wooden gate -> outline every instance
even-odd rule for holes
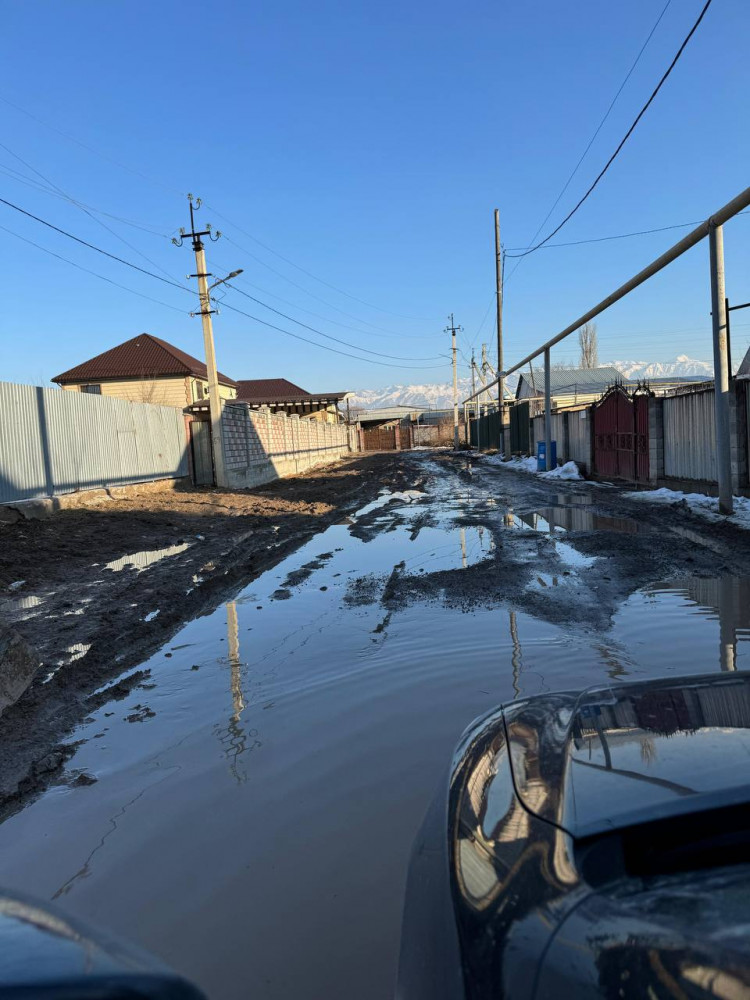
[[[593,408],[594,453],[593,462],[594,472],[600,476],[637,482],[647,482],[649,478],[649,451],[648,418],[649,394],[640,390],[630,395],[623,386],[613,386]]]
[[[370,451],[398,450],[398,428],[373,427],[373,428],[363,428],[363,450]]]

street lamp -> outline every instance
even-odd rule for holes
[[[240,268],[232,272],[225,277],[214,283],[208,288],[209,292],[218,286],[234,278],[242,273],[244,269]]]

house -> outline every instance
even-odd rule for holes
[[[612,384],[627,382],[620,371],[611,365],[592,368],[563,368],[553,367],[550,374],[552,406],[558,408],[596,401]],[[520,373],[516,390],[516,401],[532,400],[532,414],[543,408],[545,381],[543,368],[530,366]]]
[[[128,400],[181,407],[206,398],[208,394],[207,368],[204,363],[165,341],[148,333],[143,333],[56,376],[51,380],[66,390],[120,397]],[[222,399],[234,399],[237,395],[237,382],[219,372],[219,392]]]
[[[242,380],[238,382],[237,400],[248,403],[254,410],[266,405],[272,412],[283,412],[336,424],[341,418],[337,404],[347,398],[349,392],[311,393],[283,378],[268,379]]]

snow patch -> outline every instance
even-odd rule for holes
[[[698,493],[686,493],[663,488],[651,491],[638,491],[623,493],[625,497],[652,503],[671,505],[679,504],[687,506],[691,511],[715,523],[721,522],[730,523],[738,527],[750,530],[750,499],[743,497],[734,497],[734,514],[727,516],[719,513],[719,499]]]

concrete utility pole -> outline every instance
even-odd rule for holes
[[[487,344],[483,343],[482,346],[482,358],[480,380],[482,387],[486,386],[487,380],[487,372],[491,369],[487,356]],[[491,401],[489,392],[486,392],[483,397],[485,404],[488,405]]]
[[[209,406],[215,486],[224,487],[228,485],[226,474],[222,438],[222,402],[220,396],[211,316],[214,311],[211,307],[210,291],[218,285],[242,273],[242,268],[232,272],[226,277],[208,287],[207,278],[212,275],[206,270],[205,252],[201,237],[207,236],[214,242],[222,235],[218,230],[214,236],[209,223],[205,231],[195,231],[194,213],[200,206],[201,200],[197,198],[193,204],[193,196],[189,194],[191,228],[189,234],[181,227],[179,237],[172,240],[175,245],[182,246],[184,237],[190,237],[195,255],[196,273],[188,276],[197,278],[209,393]]]
[[[464,329],[455,325],[453,313],[450,316],[450,325],[445,328],[445,332],[450,332],[452,336],[452,355],[453,377],[453,400],[454,422],[454,449],[458,451],[459,445],[459,420],[458,397],[457,366],[457,348],[456,335],[457,331]]]
[[[552,462],[552,424],[551,401],[551,374],[550,351],[548,347],[544,352],[545,380],[544,396],[545,404],[545,415],[544,419],[545,435],[545,450],[546,454],[545,467],[547,471],[551,471],[553,467]]]
[[[709,230],[714,368],[717,476],[719,491],[719,511],[727,515],[733,514],[733,496],[731,468],[730,421],[730,374],[724,270],[723,227],[711,224]]]
[[[503,351],[502,317],[503,295],[503,272],[502,251],[500,237],[500,229],[499,210],[495,209],[494,215],[495,227],[496,286],[497,336],[497,351],[498,355],[497,370],[500,375],[498,386],[498,395],[500,418],[500,451],[505,453],[504,440],[504,421],[505,405],[504,401],[505,381],[502,373],[504,369]]]

